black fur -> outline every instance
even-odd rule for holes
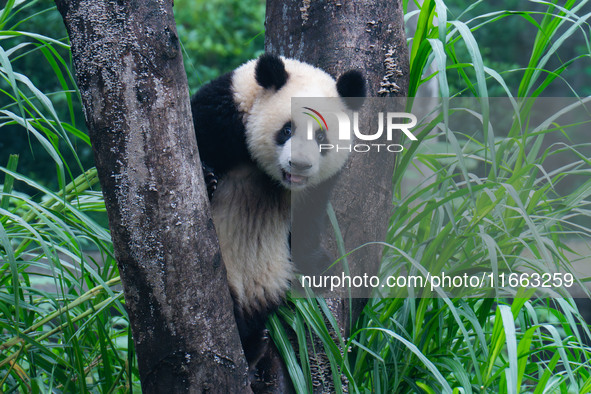
[[[217,188],[218,180],[219,180],[217,176],[214,172],[214,169],[202,163],[202,169],[207,189],[209,200],[211,201],[214,193]]]
[[[284,86],[288,79],[288,75],[285,69],[285,66],[281,58],[270,54],[263,54],[259,59],[256,65],[255,72],[255,78],[259,85],[266,89],[273,88],[277,90]]]
[[[242,163],[251,161],[246,144],[245,128],[240,114],[233,99],[232,84],[232,71],[205,85],[193,96],[191,103],[196,136],[201,160],[217,177],[221,177],[224,173]]]
[[[265,310],[251,314],[247,313],[239,307],[237,302],[234,302],[234,313],[245,357],[250,367],[252,373],[255,369],[256,365],[266,351],[268,346],[269,340],[268,332],[265,327],[267,318],[270,314],[275,312],[279,305],[268,306]]]
[[[350,70],[340,76],[337,81],[337,91],[341,97],[343,97],[346,105],[352,110],[356,110],[360,108],[364,100],[356,99],[347,99],[350,98],[364,98],[366,95],[366,88],[365,79],[359,70]]]
[[[276,144],[279,145],[283,145],[291,138],[292,132],[292,127],[291,122],[287,122],[282,128],[282,129],[277,132],[275,139]]]

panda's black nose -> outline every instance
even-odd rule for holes
[[[292,170],[297,171],[305,171],[311,168],[312,166],[312,164],[304,162],[299,162],[291,161],[290,159],[289,164]]]

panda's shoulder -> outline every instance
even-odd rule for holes
[[[191,102],[192,109],[194,113],[207,112],[213,110],[216,112],[224,108],[223,107],[232,109],[232,106],[229,107],[226,105],[233,101],[232,83],[233,75],[235,71],[231,71],[209,82],[201,87],[196,94],[192,97]]]
[[[191,104],[194,124],[201,160],[216,171],[216,175],[221,175],[238,164],[249,160],[244,133],[243,117],[234,100],[234,92],[232,88],[232,83],[236,70],[221,76],[205,85],[192,97]]]

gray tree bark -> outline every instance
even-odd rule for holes
[[[359,69],[365,74],[368,84],[368,97],[384,96],[405,97],[408,90],[409,63],[403,19],[402,4],[400,0],[329,0],[323,1],[267,0],[265,51],[300,60],[322,68],[335,78],[350,69]],[[348,251],[368,240],[384,240],[392,207],[392,187],[391,182],[394,169],[394,155],[352,155],[333,194],[332,201],[338,219],[346,216],[346,212],[364,212],[366,219],[349,228],[341,228]],[[331,299],[327,300],[345,336],[349,333],[350,329],[366,303],[365,299],[356,299],[351,303],[346,299]],[[362,271],[376,272],[381,256],[381,248],[370,248],[355,257],[363,264]],[[317,368],[318,376],[314,377],[319,392],[329,392],[332,388],[325,383],[331,381],[328,364],[320,361]],[[367,130],[374,130],[374,124],[366,123]],[[332,229],[327,232],[329,239]]]
[[[55,0],[69,33],[77,79],[107,210],[114,247],[124,287],[126,304],[132,327],[143,391],[147,393],[183,392],[249,392],[247,369],[234,320],[232,304],[226,281],[226,275],[209,210],[194,133],[186,78],[172,11],[172,1]]]

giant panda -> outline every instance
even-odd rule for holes
[[[241,340],[250,369],[254,367],[264,352],[268,341],[265,325],[266,318],[281,302],[296,271],[290,249],[290,217],[292,210],[301,209],[310,218],[305,237],[305,252],[295,260],[311,266],[330,263],[328,254],[320,247],[320,238],[330,191],[347,158],[347,153],[319,152],[318,143],[330,141],[337,137],[324,130],[316,130],[316,140],[306,141],[304,134],[292,123],[291,97],[365,97],[365,82],[360,72],[353,70],[342,75],[337,81],[320,69],[293,59],[265,54],[203,86],[192,98],[191,102],[198,147],[210,196],[213,218],[227,272],[228,283],[234,302],[234,310]],[[343,105],[354,106],[350,101],[343,101]],[[292,201],[296,202],[299,207],[291,207]],[[296,144],[304,149],[293,149]]]

